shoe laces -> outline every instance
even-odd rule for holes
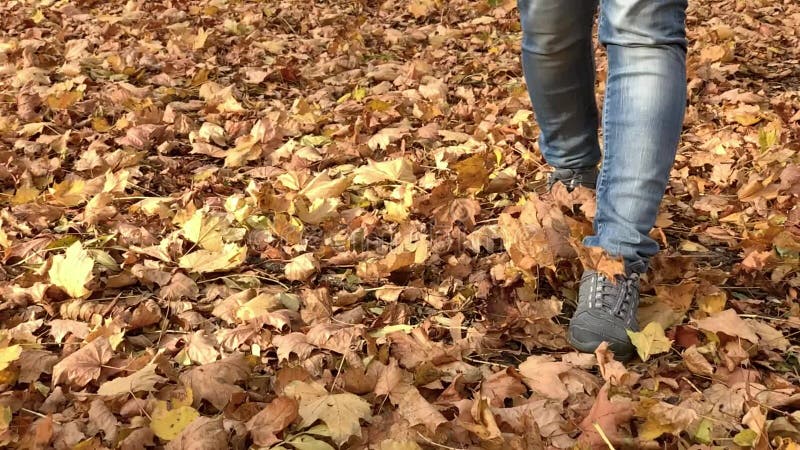
[[[548,181],[548,189],[551,189],[558,182],[562,182],[568,190],[572,190],[582,184],[587,183],[593,186],[596,182],[596,168],[591,168],[589,169],[555,169],[550,175]]]
[[[630,314],[639,305],[633,304],[638,302],[637,289],[637,284],[639,280],[639,273],[634,273],[626,277],[619,276],[612,280],[601,274],[597,274],[599,287],[597,291],[599,302],[595,302],[595,305],[622,319],[627,319]]]

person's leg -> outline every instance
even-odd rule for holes
[[[597,189],[597,212],[595,220],[595,235],[585,239],[585,245],[604,248],[609,254],[623,257],[632,270],[643,272],[649,259],[660,247],[649,235],[654,224],[674,160],[682,127],[686,98],[686,53],[685,18],[686,0],[603,0],[601,6],[599,38],[607,49],[609,65],[603,116],[604,157]]]
[[[592,26],[597,0],[518,0],[523,35],[522,42],[522,67],[536,118],[541,131],[539,145],[546,162],[556,169],[569,170],[594,169],[600,161],[600,151],[597,138],[598,116],[594,88],[594,66],[592,48]]]
[[[585,238],[584,245],[603,248],[608,254],[625,258],[627,274],[613,280],[588,269],[581,280],[578,307],[570,322],[568,337],[573,346],[582,351],[591,352],[605,340],[617,357],[626,360],[636,352],[625,329],[639,330],[636,315],[639,302],[639,274],[645,271],[650,257],[658,251],[658,244],[649,237],[666,187],[681,131],[686,99],[685,42],[685,20],[686,0],[602,0],[600,18],[600,41],[608,48],[609,68],[603,115],[604,154],[597,190],[597,211],[595,219],[595,235]]]

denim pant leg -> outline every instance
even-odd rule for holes
[[[592,47],[592,30],[594,14],[597,8],[597,0],[517,0],[523,33],[522,46],[522,66],[533,108],[541,131],[539,145],[546,162],[555,168],[574,169],[596,166],[601,160],[597,134],[598,118],[594,87],[594,65]]]
[[[657,253],[660,245],[649,236],[666,188],[681,132],[686,100],[686,53],[685,20],[686,0],[601,0],[599,38],[608,50],[609,66],[603,114],[604,157],[597,189],[597,212],[594,226],[596,235],[585,238],[584,245],[601,247],[611,254],[624,257],[629,269],[644,270],[650,257]]]

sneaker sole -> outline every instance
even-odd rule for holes
[[[574,337],[571,328],[568,333],[568,342],[577,350],[584,353],[594,353],[597,348],[605,341],[580,341]],[[614,352],[615,359],[621,362],[628,362],[633,356],[635,350],[628,350],[630,351]]]

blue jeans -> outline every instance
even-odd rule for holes
[[[649,259],[660,249],[658,243],[649,237],[666,187],[680,137],[686,101],[686,53],[685,20],[687,0],[601,0],[598,39],[606,47],[608,56],[608,74],[602,118],[603,142],[602,164],[597,187],[597,212],[594,225],[595,235],[585,238],[585,246],[604,248],[611,255],[623,257],[629,270],[645,270]],[[601,158],[598,136],[598,113],[595,99],[592,30],[597,0],[518,0],[523,32],[522,49],[523,69],[535,115],[541,131],[539,146],[547,163],[556,168],[579,169],[597,166]]]

